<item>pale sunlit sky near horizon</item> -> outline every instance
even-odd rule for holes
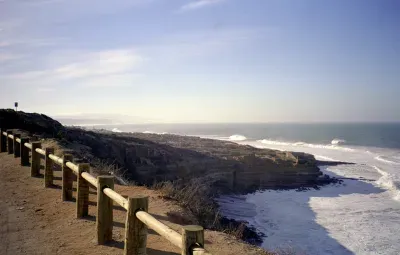
[[[0,108],[12,107],[15,101],[19,101],[21,111],[46,113],[52,116],[88,113],[123,114],[164,122],[277,122],[376,121],[400,121],[400,1],[394,0],[152,0],[0,0]]]

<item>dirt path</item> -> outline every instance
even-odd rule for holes
[[[19,165],[19,160],[6,153],[0,153],[0,255],[35,254],[123,254],[123,245],[125,222],[125,210],[115,205],[114,214],[114,223],[113,236],[114,242],[105,246],[97,245],[95,239],[96,191],[91,189],[90,194],[89,216],[84,219],[75,219],[75,202],[61,202],[61,171],[55,171],[54,188],[44,188],[42,177],[34,178],[30,176],[30,169]],[[172,202],[160,198],[156,192],[142,187],[129,187],[116,185],[115,189],[121,194],[130,196],[141,194],[149,196],[149,213],[180,233],[180,228],[175,219],[167,216],[169,212],[178,212],[182,209]],[[214,254],[263,254],[260,250],[240,242],[222,233],[211,231],[205,231],[206,248]],[[179,254],[179,250],[162,237],[153,231],[149,230],[147,251],[149,255]]]

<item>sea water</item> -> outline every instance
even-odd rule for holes
[[[400,254],[400,123],[367,123],[347,124],[340,124],[200,124],[124,125],[106,127],[111,130],[130,132],[170,133],[185,135],[195,135],[208,138],[227,140],[260,148],[270,148],[280,150],[306,152],[312,154],[318,159],[328,161],[342,161],[354,163],[353,165],[344,165],[320,167],[324,173],[344,179],[342,184],[328,185],[316,190],[297,192],[293,190],[287,191],[260,191],[242,196],[229,196],[220,198],[221,211],[225,216],[240,220],[244,220],[266,235],[262,245],[265,249],[272,250],[280,249],[291,250],[298,254]]]

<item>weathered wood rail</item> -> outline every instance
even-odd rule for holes
[[[202,255],[211,254],[204,249],[204,231],[203,227],[194,225],[186,226],[182,226],[182,234],[179,233],[162,223],[148,213],[148,205],[149,201],[147,196],[138,196],[125,198],[114,190],[114,177],[110,176],[99,176],[96,178],[89,173],[90,165],[86,163],[74,164],[72,155],[66,154],[61,158],[54,154],[54,148],[42,148],[41,142],[29,142],[29,138],[23,137],[19,134],[13,134],[13,130],[6,130],[0,129],[0,152],[8,152],[8,154],[13,154],[15,158],[21,158],[20,162],[21,166],[30,166],[30,173],[32,177],[40,176],[41,160],[44,157],[44,187],[49,187],[53,185],[53,164],[55,163],[61,166],[62,172],[62,201],[72,201],[73,179],[73,175],[76,175],[77,184],[76,203],[76,217],[81,218],[88,216],[89,194],[89,185],[97,189],[97,215],[96,220],[97,244],[105,244],[112,240],[113,220],[113,202],[118,204],[127,211],[125,226],[125,236],[124,255],[146,255],[147,237],[148,228],[152,229],[181,250],[181,255]]]

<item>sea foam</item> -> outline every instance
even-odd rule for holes
[[[148,134],[155,134],[160,135],[169,134],[166,132],[159,132],[149,131],[145,131],[141,133]]]
[[[397,176],[396,176],[385,171],[375,166],[373,166],[377,172],[381,174],[383,176],[377,180],[376,183],[383,188],[387,189],[393,192],[394,192],[394,199],[396,200],[400,200],[400,180],[397,180]]]
[[[342,139],[333,139],[331,142],[332,145],[337,145],[346,143],[346,140]]]
[[[305,147],[306,147],[318,149],[322,149],[339,150],[349,152],[354,152],[355,150],[351,148],[340,146],[338,144],[342,143],[336,140],[333,140],[331,144],[316,144],[301,142],[296,142],[292,143],[288,142],[280,141],[266,139],[258,140],[258,142],[259,142],[266,145],[283,146]],[[345,140],[340,140],[343,141]]]
[[[388,164],[395,165],[400,165],[400,162],[395,162],[385,158],[382,156],[378,156],[374,158],[377,160]]]
[[[248,139],[245,137],[245,136],[237,134],[233,135],[229,137],[229,140],[234,141],[243,141]]]
[[[117,128],[113,128],[112,131],[113,132],[117,133],[121,133],[124,131],[122,131]]]

